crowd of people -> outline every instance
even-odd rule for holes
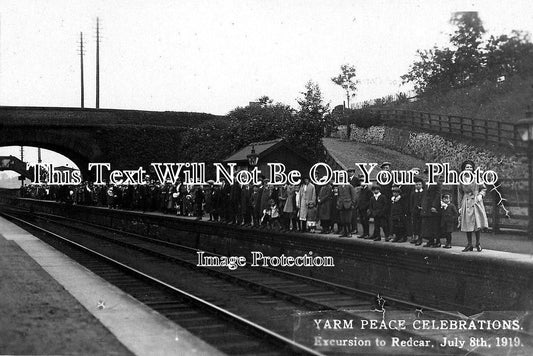
[[[438,247],[451,248],[452,234],[458,227],[466,233],[467,245],[463,251],[473,251],[472,232],[476,238],[476,250],[481,251],[480,230],[489,227],[483,201],[486,191],[485,187],[472,184],[459,186],[459,210],[453,203],[451,194],[442,194],[442,184],[426,185],[427,176],[417,168],[412,168],[415,175],[415,185],[381,185],[374,183],[362,184],[363,175],[356,175],[354,169],[348,170],[349,183],[334,185],[330,182],[322,186],[314,186],[308,177],[304,177],[300,185],[272,186],[266,178],[256,185],[229,184],[225,179],[220,186],[210,179],[206,186],[185,184],[181,182],[160,184],[151,179],[149,184],[121,186],[100,185],[84,182],[77,186],[61,186],[29,185],[23,189],[23,196],[75,204],[146,211],[157,211],[167,214],[174,214],[227,224],[262,229],[272,229],[277,231],[314,233],[320,230],[324,234],[336,233],[343,237],[355,237],[377,241],[382,241],[381,230],[385,241],[398,243],[409,242],[419,247],[427,240],[423,247]],[[465,161],[460,169],[474,171],[474,161]],[[391,163],[383,162],[381,169],[391,171]],[[370,231],[370,218],[375,224],[371,235]]]

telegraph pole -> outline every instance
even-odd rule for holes
[[[81,83],[81,108],[84,108],[84,69],[83,58],[84,54],[83,43],[83,34],[84,33],[80,32],[80,49],[79,47],[80,55]]]
[[[99,106],[99,44],[100,40],[99,31],[100,31],[99,24],[99,19],[97,16],[96,35],[96,107],[98,110]]]

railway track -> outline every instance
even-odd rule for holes
[[[376,319],[376,311],[372,310],[375,297],[372,293],[342,286],[271,268],[242,268],[232,271],[224,267],[197,267],[197,249],[101,226],[47,214],[32,214],[35,223],[25,222],[43,234],[64,240],[59,234],[68,236],[78,248],[88,249],[106,259],[111,259],[126,268],[132,268],[147,278],[154,278],[171,288],[175,288],[225,311],[225,319],[229,315],[236,316],[261,329],[251,333],[258,336],[267,329],[272,335],[263,339],[273,339],[274,349],[265,349],[267,355],[280,349],[289,353],[319,353],[307,347],[291,341],[292,323],[287,323],[295,314],[331,311],[346,318],[353,317],[364,320]],[[180,312],[193,312],[181,302],[177,303],[153,296],[151,291],[143,286],[140,293],[134,289],[131,294],[138,299],[176,322],[228,354],[245,354],[249,348],[257,355],[257,341],[247,341],[240,352],[237,348],[242,347],[235,341],[225,345],[216,334],[218,323],[214,321],[214,338],[203,337],[199,330],[210,324],[206,316],[192,316],[182,321]],[[393,310],[395,316],[409,320],[415,318],[413,311],[421,306],[391,298],[387,300],[389,310]],[[425,317],[433,319],[457,319],[459,315],[425,307]],[[397,349],[382,348],[368,351],[383,354],[416,354],[418,350],[409,348]],[[469,351],[451,347],[434,349],[436,354],[464,354]],[[383,335],[382,331],[361,330],[357,335],[363,338],[370,338]],[[390,330],[388,334],[403,338],[420,335],[401,330]],[[110,281],[121,288],[130,285],[130,281],[122,282],[121,277],[111,275]],[[106,273],[107,269],[89,265],[88,268]],[[10,215],[21,223],[26,220]],[[178,274],[181,278],[171,278],[172,274]],[[37,221],[46,228],[36,226]],[[143,300],[143,292],[149,300]],[[242,327],[243,321],[236,322]],[[243,328],[250,329],[250,325]]]
[[[45,229],[13,215],[2,213],[4,217],[21,224],[37,233],[39,237],[93,272],[191,332],[210,344],[214,345],[221,351],[228,354],[251,355],[290,355],[294,354],[309,355],[320,355],[322,354],[295,342],[212,303],[173,286],[143,272],[53,232]]]

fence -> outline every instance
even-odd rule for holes
[[[526,144],[516,134],[513,123],[484,119],[479,119],[450,115],[445,115],[406,110],[386,109],[374,110],[380,114],[385,124],[390,124],[410,127],[443,134],[459,135],[467,139],[478,139],[504,146],[515,148],[525,148]]]

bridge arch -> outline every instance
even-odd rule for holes
[[[83,177],[87,177],[88,173],[88,163],[93,162],[98,162],[102,158],[102,153],[98,146],[90,143],[91,138],[84,135],[74,135],[70,131],[68,135],[59,131],[43,130],[37,130],[33,131],[8,128],[10,129],[3,129],[0,139],[0,146],[32,146],[50,150],[63,155],[73,161],[81,171]]]

